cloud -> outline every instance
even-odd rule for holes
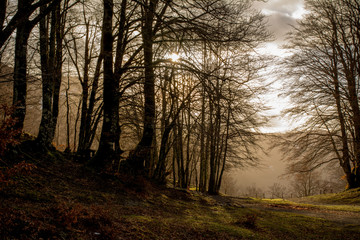
[[[266,2],[259,2],[255,4],[255,8],[259,9],[264,15],[268,16],[268,22],[269,30],[274,33],[276,40],[274,40],[280,44],[284,41],[286,37],[286,33],[291,30],[291,26],[293,26],[297,24],[296,20],[300,19],[305,12],[304,7],[304,0],[270,0]]]
[[[264,9],[276,12],[280,14],[286,15],[290,17],[295,17],[296,15],[295,13],[302,9],[304,4],[304,1],[302,0],[268,0],[264,5],[263,9]]]

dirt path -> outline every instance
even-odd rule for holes
[[[268,211],[285,212],[293,213],[311,217],[321,218],[327,220],[342,224],[343,225],[351,224],[360,227],[360,212],[340,211],[318,208],[316,204],[314,204],[310,207],[306,207],[294,205],[280,204],[275,204],[261,203],[244,198],[229,197],[219,196],[211,196],[212,199],[216,201],[220,205],[233,206],[240,207],[244,207],[262,210]]]

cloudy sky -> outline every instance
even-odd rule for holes
[[[292,26],[296,26],[296,21],[300,19],[305,12],[304,7],[304,0],[269,0],[265,2],[257,2],[253,5],[268,17],[268,25],[269,29],[274,35],[274,41],[264,44],[258,51],[259,53],[275,55],[277,57],[287,56],[285,50],[281,49],[281,45],[286,42],[286,33],[290,31]],[[294,124],[288,119],[281,116],[281,111],[290,104],[286,99],[285,99],[278,96],[283,84],[282,84],[281,79],[274,82],[271,86],[270,93],[263,97],[268,105],[272,109],[266,113],[269,115],[279,115],[270,122],[271,126],[261,129],[265,132],[283,132],[289,130]],[[267,75],[267,79],[269,82],[274,80],[271,75]]]
[[[275,33],[276,42],[283,42],[287,31],[291,30],[290,25],[296,25],[296,20],[301,18],[304,13],[304,0],[269,0],[265,3],[261,2],[254,3],[256,8],[261,9],[262,13],[269,17],[269,27],[271,31]]]

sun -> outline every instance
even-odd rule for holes
[[[174,62],[177,62],[180,58],[180,57],[177,53],[173,53],[170,55],[170,59]]]

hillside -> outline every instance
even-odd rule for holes
[[[224,196],[212,196],[196,192],[159,186],[143,178],[136,178],[129,176],[118,176],[108,173],[96,173],[71,160],[59,152],[55,152],[44,154],[34,154],[29,152],[21,152],[18,157],[19,161],[25,159],[35,165],[20,164],[12,176],[11,182],[1,182],[0,207],[0,239],[341,239],[360,239],[360,226],[356,224],[344,224],[315,217],[309,217],[295,211],[283,211],[273,208],[280,208],[280,204],[273,203],[271,209],[268,202],[260,202],[250,199],[232,198]]]
[[[298,201],[305,202],[309,202],[323,204],[345,204],[356,205],[360,205],[360,188],[356,188],[358,189],[353,189],[345,191],[338,193],[326,194],[311,196],[304,198],[299,199]]]

